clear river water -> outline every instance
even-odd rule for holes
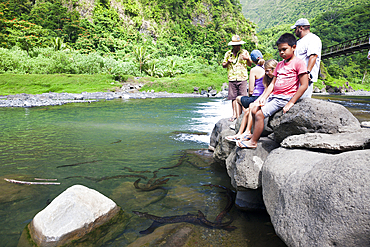
[[[0,126],[1,130],[0,155],[0,232],[1,246],[16,246],[23,230],[36,214],[43,209],[57,196],[72,185],[80,184],[96,190],[115,201],[130,217],[129,222],[120,234],[102,246],[126,246],[136,241],[143,235],[138,232],[150,227],[151,221],[132,214],[134,210],[161,216],[182,215],[188,213],[196,213],[199,209],[212,221],[225,206],[227,199],[222,189],[206,187],[201,185],[212,184],[222,185],[232,189],[229,178],[224,168],[212,162],[212,158],[199,156],[197,150],[206,149],[209,144],[209,137],[215,123],[221,118],[230,117],[231,103],[220,99],[198,98],[162,98],[155,99],[116,100],[58,106],[27,108],[0,108]],[[193,241],[193,246],[286,246],[275,233],[267,212],[242,212],[234,206],[225,219],[234,218],[232,225],[238,228],[232,231],[195,226],[197,234]],[[319,96],[324,100],[330,100],[343,104],[361,121],[370,121],[370,97],[353,97]],[[136,190],[133,183],[139,178],[131,175],[146,176],[147,180],[141,179],[142,184],[149,180],[158,168],[157,178],[167,176],[168,182],[162,188],[151,191]],[[6,182],[3,178],[32,181],[38,178],[56,179],[61,185],[20,185]]]

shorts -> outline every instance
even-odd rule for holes
[[[290,97],[282,95],[271,95],[267,100],[267,101],[265,105],[261,107],[262,112],[265,117],[265,118],[271,116],[275,113],[283,108],[289,102],[292,97]]]
[[[228,100],[235,100],[237,96],[246,96],[247,94],[247,90],[248,84],[247,80],[243,81],[229,81],[228,96]]]
[[[253,96],[247,97],[249,96],[242,96],[240,100],[242,105],[244,108],[248,108],[250,104],[251,103],[255,101],[259,96]]]

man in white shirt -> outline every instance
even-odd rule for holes
[[[310,79],[308,88],[302,96],[302,98],[307,97],[311,97],[313,92],[313,82],[317,82],[319,72],[320,68],[321,55],[322,45],[321,39],[316,35],[310,32],[310,25],[307,19],[303,18],[296,21],[295,25],[290,27],[295,30],[295,34],[299,39],[297,42],[296,48],[294,54],[299,58],[303,60],[306,64],[308,69],[307,73]]]

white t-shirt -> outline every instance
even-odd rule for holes
[[[310,55],[318,55],[316,62],[311,71],[312,79],[313,82],[316,82],[318,78],[318,73],[319,73],[321,57],[322,43],[320,38],[316,35],[312,33],[309,33],[297,41],[295,52],[294,52],[296,56],[304,61],[307,66],[309,64],[308,63]]]

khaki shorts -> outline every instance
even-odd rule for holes
[[[228,100],[235,100],[237,96],[245,96],[247,95],[248,81],[246,80],[244,81],[229,81],[228,94]]]

